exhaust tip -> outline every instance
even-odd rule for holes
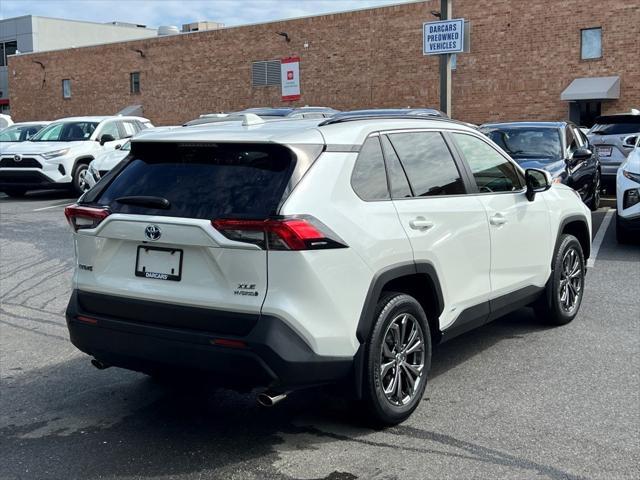
[[[269,391],[258,394],[257,399],[258,404],[264,407],[272,407],[281,401],[287,398],[288,393],[270,392]]]
[[[102,362],[94,358],[92,359],[91,360],[91,364],[96,368],[99,370],[103,370],[109,368],[110,366],[111,365]]]

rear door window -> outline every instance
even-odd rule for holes
[[[156,215],[203,219],[212,219],[228,217],[243,218],[264,218],[276,214],[296,162],[292,152],[284,146],[259,144],[201,144],[139,143],[132,144],[132,158],[118,175],[101,191],[85,197],[84,202],[109,206],[113,212],[132,214]],[[117,199],[128,196],[148,196],[166,198],[171,206],[167,209],[119,203]]]
[[[389,195],[384,160],[378,136],[368,138],[363,145],[357,159],[352,174],[351,181],[352,187],[357,195],[362,199],[366,201],[389,200]]]
[[[393,199],[410,198],[413,196],[406,174],[394,149],[386,135],[381,138],[386,164],[390,190]]]
[[[406,173],[414,196],[452,195],[465,194],[465,188],[460,173],[450,152],[440,132],[409,132],[389,134],[388,137]]]

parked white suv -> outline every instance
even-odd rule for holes
[[[624,162],[622,163],[617,172],[616,191],[617,212],[616,219],[616,232],[617,240],[621,243],[628,243],[632,241],[640,241],[640,134],[625,139],[625,146],[632,146],[633,149]]]
[[[427,382],[432,346],[525,305],[535,305],[541,320],[558,325],[570,322],[580,309],[591,236],[591,213],[571,188],[551,184],[547,172],[522,169],[479,131],[447,119],[382,116],[341,117],[337,119],[232,123],[148,133],[131,141],[131,154],[64,213],[75,232],[76,271],[66,316],[72,343],[93,357],[95,367],[117,366],[153,374],[185,369],[210,372],[223,385],[265,386],[262,403],[275,403],[292,389],[348,379],[377,422],[390,425],[406,419],[419,403]]]
[[[77,117],[61,119],[51,123],[42,129],[28,141],[5,148],[0,147],[0,190],[11,196],[22,196],[27,190],[56,188],[72,188],[79,194],[86,190],[84,186],[87,167],[97,154],[114,149],[123,144],[125,140],[142,130],[152,126],[149,120],[140,117],[109,116],[105,117]]]

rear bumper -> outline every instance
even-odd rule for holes
[[[75,290],[71,297],[66,314],[71,341],[77,348],[105,363],[123,368],[150,373],[169,370],[190,370],[215,375],[216,382],[230,386],[240,385],[247,386],[293,387],[333,382],[348,377],[352,370],[353,358],[319,356],[287,325],[277,317],[248,315],[244,319],[242,314],[212,311],[210,330],[205,330],[202,317],[189,322],[194,313],[193,308],[87,293]],[[166,307],[174,321],[174,326],[157,322],[155,318],[145,316],[142,303],[147,305],[150,312]],[[244,342],[245,347],[214,345],[215,340],[232,340]],[[231,323],[238,323],[237,332],[249,327],[248,333],[241,335],[227,334]],[[131,308],[126,319],[116,316],[122,312],[121,306],[131,301]],[[107,310],[111,301],[116,305],[113,316]],[[176,327],[175,323],[189,323],[191,328]],[[202,314],[202,309],[198,309],[196,316]]]

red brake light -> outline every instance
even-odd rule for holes
[[[304,250],[334,248],[342,248],[346,246],[333,232],[312,217],[302,217],[298,218],[292,218],[256,220],[222,219],[212,220],[212,225],[219,231],[228,238],[237,241],[254,244],[266,249],[275,250]]]
[[[86,207],[75,204],[65,208],[64,212],[68,222],[75,231],[82,229],[89,229],[97,227],[110,213],[109,209],[103,208]]]

